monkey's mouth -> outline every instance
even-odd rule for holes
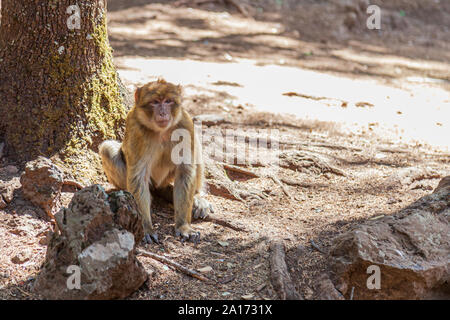
[[[161,128],[163,128],[167,127],[170,121],[168,120],[159,120],[161,121],[156,121],[156,124]]]

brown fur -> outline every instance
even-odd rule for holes
[[[128,190],[135,198],[143,218],[145,232],[150,235],[155,235],[152,224],[150,211],[152,191],[165,194],[166,198],[173,199],[175,214],[175,229],[177,234],[185,238],[190,238],[198,234],[190,227],[193,203],[200,203],[193,198],[201,191],[203,183],[203,167],[201,159],[201,146],[194,134],[194,127],[191,117],[181,106],[181,88],[163,80],[159,80],[147,84],[136,90],[135,97],[136,103],[127,116],[125,136],[122,144],[115,141],[106,141],[101,144],[100,151],[104,170],[110,182],[118,188]],[[171,141],[171,135],[175,129],[187,129],[191,138],[191,151],[196,161],[191,164],[182,164],[176,165],[171,158],[173,147],[179,143]],[[161,101],[171,101],[171,111],[170,121],[166,128],[159,127],[155,121],[154,112]],[[203,206],[202,210],[206,212],[207,208]]]

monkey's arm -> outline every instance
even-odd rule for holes
[[[174,191],[173,195],[175,215],[175,231],[177,236],[181,236],[185,240],[189,239],[194,242],[200,241],[200,233],[193,230],[190,224],[191,224],[192,209],[196,187],[196,173],[195,166],[188,164],[181,164],[177,166],[175,174]]]

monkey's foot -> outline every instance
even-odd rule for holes
[[[214,209],[211,203],[209,203],[206,199],[199,197],[194,197],[192,212],[194,219],[199,219],[199,218],[203,219],[207,217],[210,213],[214,213]]]
[[[148,244],[152,244],[154,243],[159,244],[158,236],[156,232],[150,234],[148,233],[147,232],[144,236],[144,240],[143,238],[144,243]]]
[[[175,229],[175,234],[177,237],[181,237],[181,242],[190,241],[194,243],[198,243],[200,240],[200,232],[198,232],[193,229],[187,224],[185,224],[180,227]]]

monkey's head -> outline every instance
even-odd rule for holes
[[[163,131],[174,126],[179,121],[181,114],[182,89],[180,85],[176,85],[169,83],[162,79],[149,83],[137,89],[135,93],[135,103],[139,119],[143,125],[155,131]]]

